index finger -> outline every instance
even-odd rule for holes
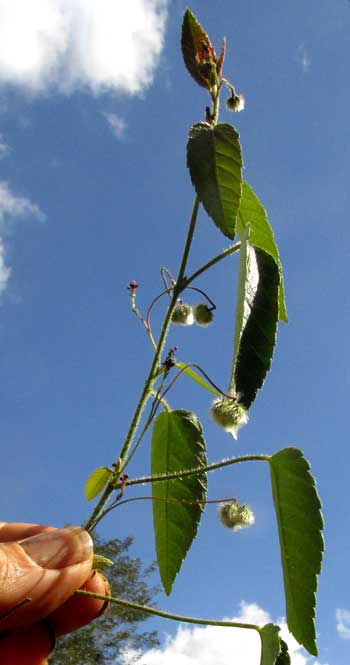
[[[0,522],[0,542],[11,542],[27,538],[49,530],[53,530],[55,528],[39,524],[27,523],[14,523]]]

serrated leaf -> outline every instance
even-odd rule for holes
[[[210,392],[216,396],[222,395],[216,390],[199,375],[194,371],[191,368],[187,367],[185,363],[181,362],[177,362],[176,367],[183,369],[186,374],[198,384],[203,388]]]
[[[288,646],[284,640],[280,639],[281,646],[281,650],[275,665],[291,665],[291,660],[288,649]]]
[[[208,123],[198,123],[191,128],[187,147],[187,163],[195,190],[207,213],[225,236],[233,239],[235,235],[237,216],[240,205],[242,185],[242,157],[238,132],[230,124],[219,124],[212,128]]]
[[[279,271],[275,261],[270,255],[260,249],[254,249],[248,241],[249,227],[248,226],[242,237],[238,283],[232,376],[229,389],[230,393],[239,395],[239,401],[247,410],[255,398],[257,390],[261,388],[267,373],[270,367],[276,339],[278,316]]]
[[[153,483],[152,487],[153,497],[159,497],[153,500],[153,518],[157,558],[161,579],[165,592],[169,595],[176,576],[197,532],[206,492],[206,473],[201,476],[191,477],[169,481]],[[201,426],[195,414],[184,410],[159,413],[154,423],[152,438],[151,463],[151,474],[155,475],[174,472],[207,464],[205,443]]]
[[[249,184],[243,181],[242,194],[237,224],[237,232],[241,238],[245,229],[249,224],[250,230],[250,235],[249,240],[251,245],[256,248],[260,248],[274,258],[279,269],[280,277],[279,304],[279,319],[288,322],[288,319],[285,302],[283,274],[278,248],[275,241],[272,229],[269,223],[266,211],[262,205],[259,199]]]
[[[183,57],[186,67],[194,80],[201,86],[210,89],[216,78],[215,72],[221,71],[222,62],[217,64],[217,60],[215,52],[208,35],[191,11],[187,9],[184,15],[182,28],[181,45]]]
[[[112,472],[109,468],[105,467],[100,467],[92,472],[85,485],[85,495],[87,500],[91,500],[95,498],[103,489],[107,483],[109,479]]]
[[[301,451],[295,448],[286,448],[269,458],[273,498],[277,517],[286,603],[286,617],[289,630],[298,642],[304,646],[312,655],[317,655],[315,620],[317,576],[320,572],[324,547],[322,535],[323,521],[321,511],[321,504],[309,464]]]
[[[271,623],[264,625],[260,630],[261,643],[262,647],[261,650],[261,654],[260,665],[276,665],[278,656],[279,656],[281,649],[281,642],[279,636],[280,627]]]

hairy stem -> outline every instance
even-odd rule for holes
[[[255,630],[260,633],[260,629],[258,625],[226,621],[209,620],[188,616],[174,614],[155,608],[124,600],[117,598],[102,595],[82,590],[77,590],[74,594],[82,595],[117,604],[124,607],[137,610],[172,620],[207,626],[231,627]]]
[[[151,483],[164,481],[187,477],[188,476],[195,476],[231,465],[249,461],[260,461],[269,462],[270,457],[267,455],[247,455],[245,456],[231,458],[205,466],[195,467],[167,474],[160,474],[156,476],[147,476],[135,479],[131,479],[126,482],[126,486],[129,486],[146,483]]]
[[[241,242],[231,246],[212,259],[201,267],[191,275],[187,277],[185,282],[185,286],[188,286],[192,282],[200,275],[217,263],[228,256],[239,250],[241,246]]]
[[[121,459],[125,460],[136,431],[140,417],[150,394],[159,368],[159,363],[168,332],[174,307],[183,281],[189,253],[192,241],[199,207],[199,200],[196,196],[188,232],[184,251],[177,279],[170,304],[164,319],[160,335],[149,374],[146,380],[145,385],[140,398],[120,455]]]
[[[86,531],[92,531],[105,507],[106,503],[113,492],[119,475],[125,467],[125,461],[137,430],[138,425],[143,411],[153,388],[154,383],[158,375],[161,355],[163,350],[169,329],[172,315],[179,294],[182,290],[187,262],[192,242],[200,203],[198,196],[196,196],[190,221],[184,250],[176,282],[168,309],[166,313],[150,370],[136,408],[120,454],[122,464],[118,471],[113,474],[101,498],[95,507],[91,516],[85,524]]]

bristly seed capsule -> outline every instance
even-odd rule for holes
[[[239,95],[232,92],[232,95],[226,101],[226,108],[231,111],[238,112],[244,110],[245,106],[245,99],[243,95]]]
[[[208,326],[212,322],[214,317],[213,312],[205,303],[199,303],[193,307],[193,314],[195,323],[201,326]]]
[[[245,408],[240,404],[238,400],[234,400],[233,398],[226,397],[224,398],[214,400],[211,407],[211,415],[215,422],[233,436],[234,439],[237,439],[237,434],[239,429],[248,422],[248,416]]]
[[[192,308],[188,303],[178,302],[175,306],[172,316],[172,323],[176,324],[185,325],[192,325],[194,321],[194,317],[193,315]]]
[[[240,505],[236,502],[229,502],[221,506],[219,510],[220,518],[223,525],[224,526],[234,531],[251,526],[253,525],[255,520],[254,515],[250,508],[246,505]]]

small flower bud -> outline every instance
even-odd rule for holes
[[[175,306],[172,316],[172,323],[176,324],[187,325],[193,325],[194,319],[192,311],[192,307],[186,303],[178,302]]]
[[[237,439],[237,434],[239,429],[248,422],[248,416],[246,410],[238,401],[226,397],[222,399],[215,399],[211,407],[211,414],[215,422],[222,427],[233,436],[234,439]]]
[[[193,312],[194,320],[198,325],[203,326],[208,326],[213,320],[213,311],[204,303],[199,303],[193,307]]]
[[[95,554],[94,552],[93,559],[93,570],[102,570],[103,568],[110,567],[114,565],[114,562],[110,559],[101,555]]]
[[[236,112],[239,112],[245,109],[245,99],[243,95],[238,95],[232,92],[231,97],[229,97],[226,101],[226,106],[228,110]]]
[[[240,505],[236,502],[228,502],[219,509],[220,518],[223,525],[224,526],[234,531],[253,525],[255,520],[254,515],[250,508],[245,505]]]

